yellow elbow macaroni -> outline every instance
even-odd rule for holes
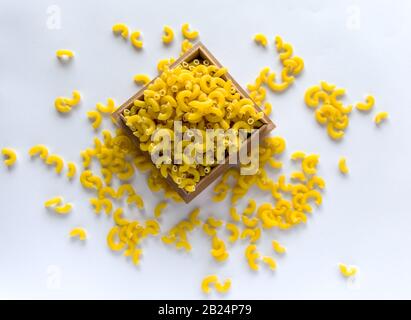
[[[40,158],[44,160],[46,160],[49,152],[47,147],[43,145],[37,145],[33,147],[29,150],[29,153],[30,157],[33,157],[37,155],[40,155]]]
[[[356,104],[356,108],[361,111],[370,111],[374,106],[375,102],[375,98],[371,95],[370,95],[366,97],[365,102],[366,103],[360,102]]]
[[[117,34],[121,34],[121,35],[124,39],[128,39],[129,31],[128,27],[125,24],[121,23],[117,23],[119,24],[116,24],[112,27],[112,31],[117,35]]]
[[[282,254],[286,253],[286,248],[281,245],[278,241],[274,240],[272,242],[272,246],[275,252],[279,253],[277,254]]]
[[[55,166],[55,172],[59,175],[62,171],[64,167],[64,161],[61,156],[55,155],[48,155],[45,161],[47,165],[54,166]]]
[[[134,76],[134,81],[138,84],[146,85],[151,81],[149,76],[144,74],[138,74]]]
[[[101,103],[97,103],[96,108],[99,112],[104,113],[110,114],[114,112],[116,108],[115,103],[113,99],[109,98],[107,101],[107,105],[105,105]]]
[[[346,158],[342,157],[343,158],[340,158],[338,165],[340,172],[344,174],[348,174],[349,172],[348,166],[347,166],[346,162]]]
[[[97,130],[100,126],[102,122],[102,114],[97,111],[91,111],[87,112],[87,117],[91,120],[93,120],[92,125],[93,128]]]
[[[167,206],[167,202],[163,202],[165,201],[158,203],[155,208],[154,211],[154,215],[157,219],[158,218],[161,216],[162,212]]]
[[[16,163],[17,159],[17,155],[15,151],[9,148],[4,148],[2,149],[2,153],[6,158],[6,160],[4,160],[4,164],[9,167],[13,166]]]
[[[68,168],[67,177],[68,179],[72,179],[75,175],[77,171],[77,167],[76,166],[73,162],[70,162],[67,164]]]
[[[254,39],[256,43],[262,45],[260,46],[266,47],[268,43],[267,37],[263,34],[259,33],[254,36]]]
[[[163,43],[168,44],[172,42],[174,38],[174,33],[173,29],[169,26],[164,26],[163,31],[164,29],[164,36],[163,34],[162,39]]]
[[[374,120],[377,125],[379,125],[382,121],[387,119],[389,115],[388,112],[380,112],[375,116]]]
[[[56,56],[61,59],[65,58],[69,59],[74,57],[74,52],[72,50],[64,49],[60,49],[56,51]]]
[[[199,32],[197,31],[190,31],[190,27],[188,23],[184,23],[182,26],[181,31],[183,35],[186,39],[192,40],[196,39],[199,35]]]
[[[141,32],[139,31],[133,31],[135,32],[131,33],[130,38],[132,44],[135,48],[139,49],[143,47],[143,41],[139,40],[141,36]]]
[[[357,274],[358,270],[357,267],[353,266],[348,266],[342,263],[340,263],[339,266],[340,273],[345,277],[347,278],[349,277],[353,277]]]
[[[87,233],[85,229],[80,227],[73,228],[70,232],[69,236],[72,237],[77,237],[82,241],[86,240],[87,238]]]

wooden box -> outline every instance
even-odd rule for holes
[[[186,203],[188,203],[192,200],[233,165],[228,163],[228,156],[224,162],[226,163],[216,165],[211,171],[210,173],[201,178],[199,182],[196,185],[195,191],[190,193],[179,187],[177,185],[169,175],[166,179],[167,183],[179,194]],[[210,65],[215,65],[221,69],[222,65],[218,61],[200,41],[183,55],[178,58],[169,68],[172,69],[180,65],[183,61],[190,62],[196,58],[207,59],[210,63]],[[123,104],[113,113],[113,117],[117,124],[119,126],[125,130],[136,144],[139,145],[138,138],[134,136],[131,130],[126,126],[124,117],[122,114],[125,109],[129,109],[133,106],[134,100],[143,98],[146,87],[156,80],[154,78],[150,83],[145,86]],[[261,119],[262,125],[258,130],[258,135],[254,133],[247,140],[243,147],[250,148],[251,140],[257,137],[262,138],[275,128],[275,126],[269,117],[264,115],[265,116]],[[246,91],[233,79],[229,73],[227,73],[222,77],[226,80],[231,80],[233,84],[242,97],[252,100]],[[262,111],[255,103],[254,106],[257,111]]]

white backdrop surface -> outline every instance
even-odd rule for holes
[[[410,203],[411,153],[410,142],[411,106],[408,86],[411,63],[411,2],[406,0],[332,1],[319,0],[293,1],[141,1],[30,1],[0,0],[0,147],[13,147],[18,151],[18,164],[10,170],[0,163],[0,298],[91,298],[138,299],[161,298],[193,299],[206,297],[200,291],[201,278],[211,273],[233,278],[232,290],[224,297],[212,293],[211,298],[279,299],[302,298],[411,298],[411,214]],[[137,268],[120,255],[113,254],[106,246],[106,235],[112,224],[109,218],[95,216],[88,202],[90,195],[81,188],[78,181],[68,182],[38,161],[30,160],[26,151],[37,143],[46,144],[52,151],[80,164],[79,151],[89,147],[95,134],[84,113],[111,96],[120,104],[138,89],[131,79],[136,72],[155,75],[157,59],[178,55],[181,38],[178,31],[174,44],[166,48],[160,42],[163,24],[171,25],[177,32],[183,22],[188,22],[201,33],[201,40],[243,86],[253,80],[261,68],[267,65],[278,71],[280,67],[272,44],[266,50],[253,44],[252,36],[260,31],[272,38],[277,33],[293,44],[296,54],[305,58],[306,68],[291,89],[280,95],[269,94],[268,99],[273,105],[272,118],[278,127],[274,132],[287,140],[287,157],[295,150],[320,153],[321,157],[319,171],[327,183],[323,206],[313,214],[306,226],[287,232],[273,231],[258,245],[262,252],[270,253],[270,240],[276,238],[288,248],[287,255],[278,259],[278,269],[274,274],[264,267],[257,273],[250,271],[243,257],[244,244],[230,248],[230,260],[222,265],[216,264],[209,255],[209,243],[200,232],[194,233],[191,240],[194,249],[189,255],[164,246],[158,238],[145,241],[142,265]],[[325,79],[347,89],[347,102],[357,102],[370,92],[376,96],[376,110],[390,112],[390,120],[377,129],[372,120],[376,112],[366,115],[353,111],[350,126],[343,141],[337,144],[327,137],[324,129],[315,122],[313,112],[304,106],[304,89]],[[162,222],[165,230],[196,206],[200,206],[204,215],[227,216],[228,201],[216,204],[210,203],[211,190],[207,190],[188,206],[169,205]],[[111,26],[119,21],[143,32],[144,48],[140,53],[111,33]],[[83,94],[83,102],[69,116],[61,117],[53,108],[54,97],[70,94],[76,88]],[[57,216],[43,209],[43,200],[59,194],[75,204],[73,212],[66,217]],[[150,215],[160,196],[151,194],[139,174],[135,183],[146,199],[146,216]],[[354,284],[339,276],[338,262],[357,265],[361,270]],[[84,226],[91,235],[85,244],[70,240],[66,234],[76,225]],[[55,49],[70,48],[76,52],[75,60],[63,66],[55,57]],[[346,156],[351,172],[346,178],[338,173],[337,163],[340,156]],[[60,11],[61,26],[58,30],[50,29],[50,13]],[[249,194],[259,201],[268,200],[254,188]],[[291,166],[287,160],[284,172],[290,172]],[[243,200],[238,208],[246,206]],[[104,124],[110,126],[108,118]]]

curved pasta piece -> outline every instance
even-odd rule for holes
[[[161,201],[163,202],[158,203],[155,208],[154,211],[154,215],[157,219],[158,218],[161,216],[162,212],[167,206],[167,202]]]
[[[173,29],[169,26],[164,26],[163,31],[164,29],[164,36],[163,34],[162,39],[163,43],[168,44],[172,42],[174,38],[174,33]]]
[[[197,208],[190,213],[188,218],[190,222],[193,226],[199,226],[201,224],[201,220],[198,217],[199,213],[200,215],[200,210],[201,209]]]
[[[126,192],[128,196],[132,196],[132,195],[136,194],[136,193],[132,185],[130,184],[123,184],[121,185],[120,185],[117,191],[117,198],[119,198],[123,197],[123,196]]]
[[[272,111],[272,106],[269,102],[265,102],[264,105],[264,114],[268,116],[270,116],[270,115]]]
[[[250,199],[246,208],[243,212],[244,215],[251,215],[255,212],[256,206],[256,201],[254,199]]]
[[[293,172],[291,175],[291,179],[296,180],[300,180],[298,181],[305,182],[307,180],[305,174],[302,172]]]
[[[218,228],[222,226],[223,225],[223,221],[222,220],[218,220],[213,217],[209,217],[207,220],[207,223],[214,228]]]
[[[132,44],[135,48],[140,49],[143,47],[143,41],[139,40],[141,36],[141,32],[139,31],[135,31],[131,33],[130,38]]]
[[[65,103],[72,107],[77,105],[79,104],[81,99],[81,95],[79,91],[75,90],[72,93],[72,98],[65,98]]]
[[[7,158],[4,160],[4,164],[9,167],[13,166],[16,162],[17,160],[17,156],[16,152],[12,149],[8,148],[3,148],[2,150],[2,154]]]
[[[381,112],[377,113],[377,114],[374,119],[375,123],[378,125],[384,120],[388,119],[389,114],[387,113],[389,112]]]
[[[275,252],[279,253],[277,254],[282,254],[286,253],[286,248],[279,243],[278,241],[274,240],[272,242],[272,246]]]
[[[328,123],[327,128],[327,132],[329,136],[330,137],[334,140],[339,140],[343,138],[344,136],[344,131],[340,130],[337,130],[333,124],[334,123]]]
[[[338,165],[340,172],[344,174],[348,174],[349,172],[348,166],[347,166],[346,162],[346,158],[342,157],[343,158],[340,158]]]
[[[73,207],[72,204],[68,203],[67,204],[60,206],[55,207],[54,210],[56,213],[64,215],[69,213],[69,211],[70,213]]]
[[[56,155],[49,155],[46,159],[46,164],[48,165],[55,166],[55,172],[59,175],[62,171],[64,167],[64,161],[60,156]]]
[[[92,125],[93,128],[97,130],[100,126],[102,122],[102,118],[101,113],[100,113],[97,111],[91,111],[87,112],[87,117],[91,120],[93,120]]]
[[[264,47],[266,47],[268,43],[267,37],[263,34],[259,33],[254,36],[254,41],[258,44]]]
[[[195,39],[199,36],[199,32],[197,31],[190,31],[190,27],[188,23],[184,23],[182,26],[181,31],[184,37],[189,40],[193,40]]]
[[[245,215],[242,216],[242,221],[245,226],[249,228],[254,228],[258,225],[259,221],[259,219],[255,217],[251,219],[249,218]]]
[[[366,97],[365,102],[365,103],[360,102],[356,104],[356,108],[361,111],[369,111],[373,108],[375,104],[375,100],[374,96],[370,95]]]
[[[125,24],[121,23],[117,23],[119,24],[116,24],[112,27],[112,31],[117,35],[117,34],[121,34],[121,35],[124,39],[128,39],[129,31],[128,27]]]
[[[202,291],[207,294],[211,293],[211,291],[210,286],[212,285],[216,286],[215,285],[218,281],[218,277],[215,275],[209,275],[204,278],[201,285]]]
[[[320,84],[322,89],[327,92],[330,93],[331,93],[336,89],[336,85],[335,84],[331,84],[325,81],[321,81]]]
[[[108,199],[97,199],[93,198],[89,200],[91,201],[90,202],[95,208],[94,212],[97,214],[100,214],[102,209],[104,208],[106,215],[109,215],[111,213],[112,209],[113,206],[111,201]]]
[[[311,175],[316,173],[316,167],[319,161],[319,156],[317,155],[309,155],[304,158],[302,162],[302,168],[304,173],[308,175]]]
[[[228,239],[231,243],[235,243],[238,240],[240,233],[239,229],[235,224],[231,223],[226,223],[226,229],[231,232],[231,234]]]
[[[67,177],[68,179],[72,179],[75,175],[77,171],[77,168],[75,164],[76,163],[70,162],[67,164],[68,168]]]
[[[35,145],[37,146],[33,146],[29,151],[30,158],[35,156],[40,155],[40,158],[44,160],[47,158],[49,152],[47,147],[43,145]]]
[[[341,273],[344,277],[353,277],[357,274],[358,270],[357,267],[353,266],[348,266],[342,263],[339,264],[339,269]]]
[[[64,49],[60,49],[56,51],[56,57],[60,59],[69,59],[74,57],[74,52],[72,50]]]
[[[272,91],[275,92],[282,92],[286,90],[290,85],[290,82],[276,83],[275,80],[275,73],[271,73],[268,77],[267,80],[267,84]]]
[[[277,35],[276,35],[274,40],[277,52],[281,52],[283,49],[283,40],[281,36]]]
[[[145,74],[138,74],[134,76],[134,82],[136,82],[138,84],[147,85],[151,80],[149,76]]]
[[[126,243],[121,240],[120,237],[120,229],[118,226],[114,226],[110,231],[107,236],[107,243],[109,248],[114,251],[120,251],[125,247]],[[119,241],[117,243],[115,239],[116,238],[118,238]]]
[[[324,189],[325,187],[325,182],[321,177],[317,176],[313,176],[308,182],[307,185],[309,189],[315,189],[313,188],[317,187],[321,189]]]
[[[44,205],[46,208],[59,205],[60,204],[63,202],[63,198],[59,196],[60,197],[55,197],[48,200],[44,203]]]
[[[106,113],[110,114],[114,112],[116,108],[114,100],[112,98],[108,98],[107,103],[107,105],[105,105],[101,103],[97,103],[96,107],[98,111],[102,113]]]
[[[114,211],[113,216],[114,222],[119,226],[124,226],[129,224],[131,222],[121,216],[123,215],[123,209],[121,208],[119,208]]]
[[[226,279],[223,284],[218,281],[215,284],[216,291],[220,293],[227,293],[231,287],[231,281],[230,279]]]
[[[67,99],[63,97],[59,97],[55,99],[55,108],[58,112],[63,113],[67,113],[71,111],[71,106],[67,103]]]
[[[271,257],[267,256],[263,256],[262,259],[263,262],[269,266],[272,271],[276,270],[277,266],[276,261]]]
[[[316,85],[307,89],[305,93],[304,99],[307,106],[311,108],[315,108],[318,107],[319,103],[318,96],[315,95],[321,90],[320,86]]]
[[[136,194],[129,196],[127,200],[127,204],[132,204],[134,203],[139,209],[143,209],[144,207],[144,202],[141,196],[137,194]]]
[[[98,195],[99,199],[103,199],[108,197],[106,196],[109,196],[114,199],[117,199],[117,193],[112,187],[106,186],[98,190]]]
[[[293,54],[293,48],[290,44],[286,43],[285,42],[282,46],[280,56],[280,60],[283,61],[284,61],[290,58]]]
[[[86,240],[87,238],[87,233],[85,229],[83,228],[78,227],[71,230],[69,236],[72,237],[77,237],[82,241]]]
[[[291,158],[293,160],[303,160],[306,156],[306,154],[304,152],[300,151],[296,151],[292,153]]]

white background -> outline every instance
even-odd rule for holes
[[[178,1],[32,1],[0,0],[0,147],[14,147],[19,155],[18,165],[10,170],[0,163],[0,298],[148,298],[205,298],[200,289],[201,280],[206,275],[216,272],[221,278],[232,277],[232,290],[224,297],[212,293],[211,298],[287,299],[292,298],[411,298],[411,233],[410,180],[411,174],[409,72],[411,68],[411,1],[320,1]],[[263,266],[259,272],[250,272],[243,256],[244,243],[229,248],[231,258],[221,266],[213,261],[209,253],[210,243],[200,231],[191,236],[193,250],[189,255],[164,246],[158,238],[143,242],[144,256],[140,267],[136,268],[124,256],[113,254],[106,246],[106,235],[112,224],[111,218],[95,216],[88,202],[90,194],[81,188],[77,180],[70,183],[38,160],[30,160],[26,151],[33,145],[43,142],[51,151],[81,164],[79,152],[90,146],[95,135],[85,114],[98,102],[113,97],[120,104],[138,89],[131,79],[136,72],[155,75],[157,59],[178,55],[181,38],[178,30],[184,21],[201,31],[201,40],[243,85],[253,80],[261,68],[267,65],[279,72],[280,66],[271,40],[276,33],[293,44],[296,53],[305,59],[306,69],[289,91],[280,95],[270,94],[268,100],[274,105],[272,118],[278,127],[274,132],[287,140],[284,172],[289,174],[292,169],[287,159],[292,151],[300,149],[321,154],[320,173],[328,182],[323,206],[312,215],[307,225],[287,232],[275,231],[265,234],[258,248],[264,253],[271,253],[270,241],[276,238],[288,248],[287,256],[278,259],[278,269],[274,274]],[[331,142],[323,128],[315,122],[313,112],[304,106],[303,97],[305,89],[324,79],[347,89],[346,103],[355,103],[371,92],[376,96],[376,110],[367,115],[354,111],[346,136],[341,143]],[[183,217],[194,207],[201,206],[203,218],[212,215],[227,218],[229,202],[211,204],[209,189],[189,205],[170,205],[163,216],[163,231]],[[139,52],[128,43],[112,35],[111,26],[119,21],[143,32],[145,49]],[[58,115],[53,106],[55,96],[69,95],[76,88],[83,94],[82,104],[67,116]],[[50,197],[61,194],[76,207],[66,218],[44,210],[43,202]],[[161,195],[150,193],[141,174],[137,176],[136,188],[146,199],[146,213],[133,213],[135,217],[150,216]],[[338,262],[357,265],[361,270],[354,284],[339,276]],[[85,226],[90,236],[85,244],[68,239],[68,230],[77,225]],[[47,28],[49,7],[57,4],[61,15],[61,29],[55,30]],[[176,42],[166,49],[160,41],[164,23],[176,29]],[[68,48],[76,52],[75,60],[65,66],[55,59],[55,49]],[[258,31],[270,36],[270,47],[264,50],[253,43],[252,38]],[[342,155],[347,156],[350,174],[345,178],[338,172],[337,161]],[[377,128],[373,122],[375,111],[390,112],[390,120]],[[269,199],[254,188],[250,194],[260,201]],[[110,128],[110,121],[106,119],[104,125]],[[245,204],[244,200],[238,207],[241,211]]]

